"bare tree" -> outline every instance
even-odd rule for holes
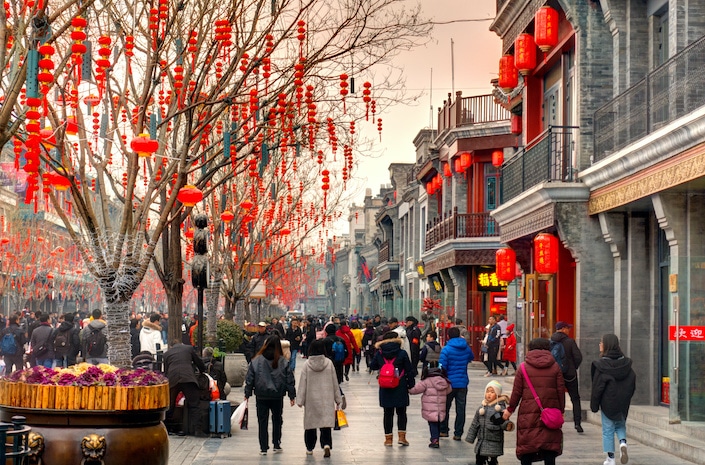
[[[13,13],[9,23],[15,45],[3,63],[23,63],[2,78],[9,98],[0,111],[4,137],[15,136],[20,143],[29,177],[28,203],[43,204],[40,185],[67,187],[70,195],[58,195],[51,189],[46,196],[56,214],[60,216],[84,261],[84,265],[100,286],[107,318],[110,361],[120,366],[129,365],[129,302],[153,260],[167,294],[172,337],[180,331],[184,223],[193,208],[216,219],[227,207],[236,209],[247,196],[258,213],[245,223],[264,242],[289,228],[289,238],[276,241],[269,253],[281,257],[292,255],[313,229],[331,223],[335,189],[320,191],[352,176],[358,143],[352,123],[381,125],[380,108],[401,98],[399,72],[386,66],[395,54],[428,38],[428,26],[401,0],[279,0],[151,2],[124,1],[70,2],[51,13],[43,1]],[[352,77],[367,76],[364,98],[350,94]],[[192,184],[210,201],[189,202],[181,195]],[[28,29],[31,19],[48,18],[49,35]],[[216,200],[225,188],[232,193],[231,199],[207,210],[208,202]],[[20,97],[17,73],[21,68],[26,73],[26,98]],[[295,218],[306,203],[315,203],[310,217]],[[248,241],[254,260],[265,251],[254,241]],[[289,196],[302,186],[291,209],[285,206]],[[265,216],[272,210],[277,216],[276,222]],[[316,170],[303,159],[318,161]],[[341,173],[336,180],[322,173]],[[240,272],[239,281],[252,283]]]

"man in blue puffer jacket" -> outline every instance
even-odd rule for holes
[[[439,362],[439,366],[445,370],[452,387],[452,392],[446,396],[446,415],[441,425],[440,437],[449,437],[449,416],[451,404],[455,399],[455,410],[456,414],[453,439],[460,441],[463,435],[465,422],[467,389],[469,382],[467,371],[467,366],[474,358],[474,354],[464,338],[460,338],[460,330],[456,327],[450,327],[447,332],[448,341],[441,351]]]

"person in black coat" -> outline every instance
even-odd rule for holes
[[[615,463],[614,435],[616,434],[620,443],[620,463],[628,463],[626,432],[626,421],[632,397],[635,391],[636,375],[632,367],[632,360],[622,353],[617,335],[611,334],[604,334],[600,342],[600,359],[593,361],[591,368],[592,390],[590,406],[593,413],[601,409],[603,450],[608,456],[604,463],[611,465]]]
[[[52,342],[55,352],[56,367],[68,367],[76,364],[76,358],[80,350],[79,328],[74,324],[74,314],[69,312],[64,314],[60,317],[60,322],[52,335]],[[67,345],[62,347],[60,341],[66,339]],[[58,342],[56,336],[60,336]]]
[[[384,411],[383,419],[385,438],[384,445],[390,448],[393,444],[393,421],[395,410],[397,415],[398,437],[398,444],[405,446],[410,445],[406,439],[407,414],[406,410],[409,405],[409,395],[408,390],[414,386],[414,374],[410,360],[406,352],[401,349],[401,340],[395,332],[389,331],[384,335],[382,340],[376,344],[377,352],[371,362],[370,369],[375,370],[380,370],[387,360],[394,360],[394,366],[398,369],[401,378],[398,386],[394,388],[379,388],[379,402]]]
[[[343,365],[344,361],[336,361],[333,347],[333,343],[337,341],[342,343],[346,350],[346,358],[347,356],[347,346],[344,340],[336,334],[337,329],[335,323],[330,323],[325,328],[327,336],[323,339],[326,349],[326,355],[333,363],[335,368],[338,381],[339,384],[343,382]]]
[[[140,332],[140,321],[136,318],[132,318],[130,321],[130,329],[131,355],[133,359],[138,356],[141,352],[141,346],[139,338]]]
[[[409,342],[411,361],[415,377],[418,373],[418,365],[420,358],[421,331],[418,327],[418,319],[411,315],[406,317],[406,330],[407,338]]]
[[[164,353],[164,366],[165,374],[169,381],[170,393],[170,405],[166,415],[167,422],[173,418],[175,407],[176,398],[179,392],[182,392],[185,398],[185,406],[188,411],[189,425],[186,431],[193,432],[196,437],[205,437],[202,413],[199,411],[200,391],[196,374],[196,368],[203,374],[206,368],[203,362],[196,352],[193,346],[183,344],[179,338],[171,342],[171,347]]]
[[[24,344],[26,343],[25,332],[20,326],[19,321],[19,315],[14,314],[9,317],[9,327],[2,329],[1,336],[3,336],[7,333],[13,334],[15,338],[15,343],[16,349],[14,354],[3,354],[5,365],[5,375],[8,376],[15,370],[19,370],[24,369]]]

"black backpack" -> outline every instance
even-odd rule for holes
[[[68,354],[70,347],[70,335],[71,329],[66,330],[58,330],[54,338],[54,347],[56,355],[60,356],[64,356]]]
[[[85,342],[86,350],[88,355],[94,357],[99,357],[104,355],[107,344],[107,340],[105,335],[102,331],[102,329],[96,328],[90,328],[90,331],[87,336]]]

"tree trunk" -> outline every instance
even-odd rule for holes
[[[131,349],[129,325],[129,302],[119,301],[112,302],[104,301],[103,306],[103,313],[107,324],[108,358],[110,364],[123,368],[127,367],[131,367]]]
[[[229,321],[233,321],[235,314],[234,310],[235,306],[231,300],[232,298],[232,292],[228,291],[225,297],[224,308],[224,318]]]
[[[183,313],[182,309],[183,287],[183,280],[177,280],[176,282],[169,283],[168,287],[165,282],[164,288],[167,298],[169,320],[168,325],[168,345],[170,346],[174,345],[174,342],[182,342],[182,335]]]

